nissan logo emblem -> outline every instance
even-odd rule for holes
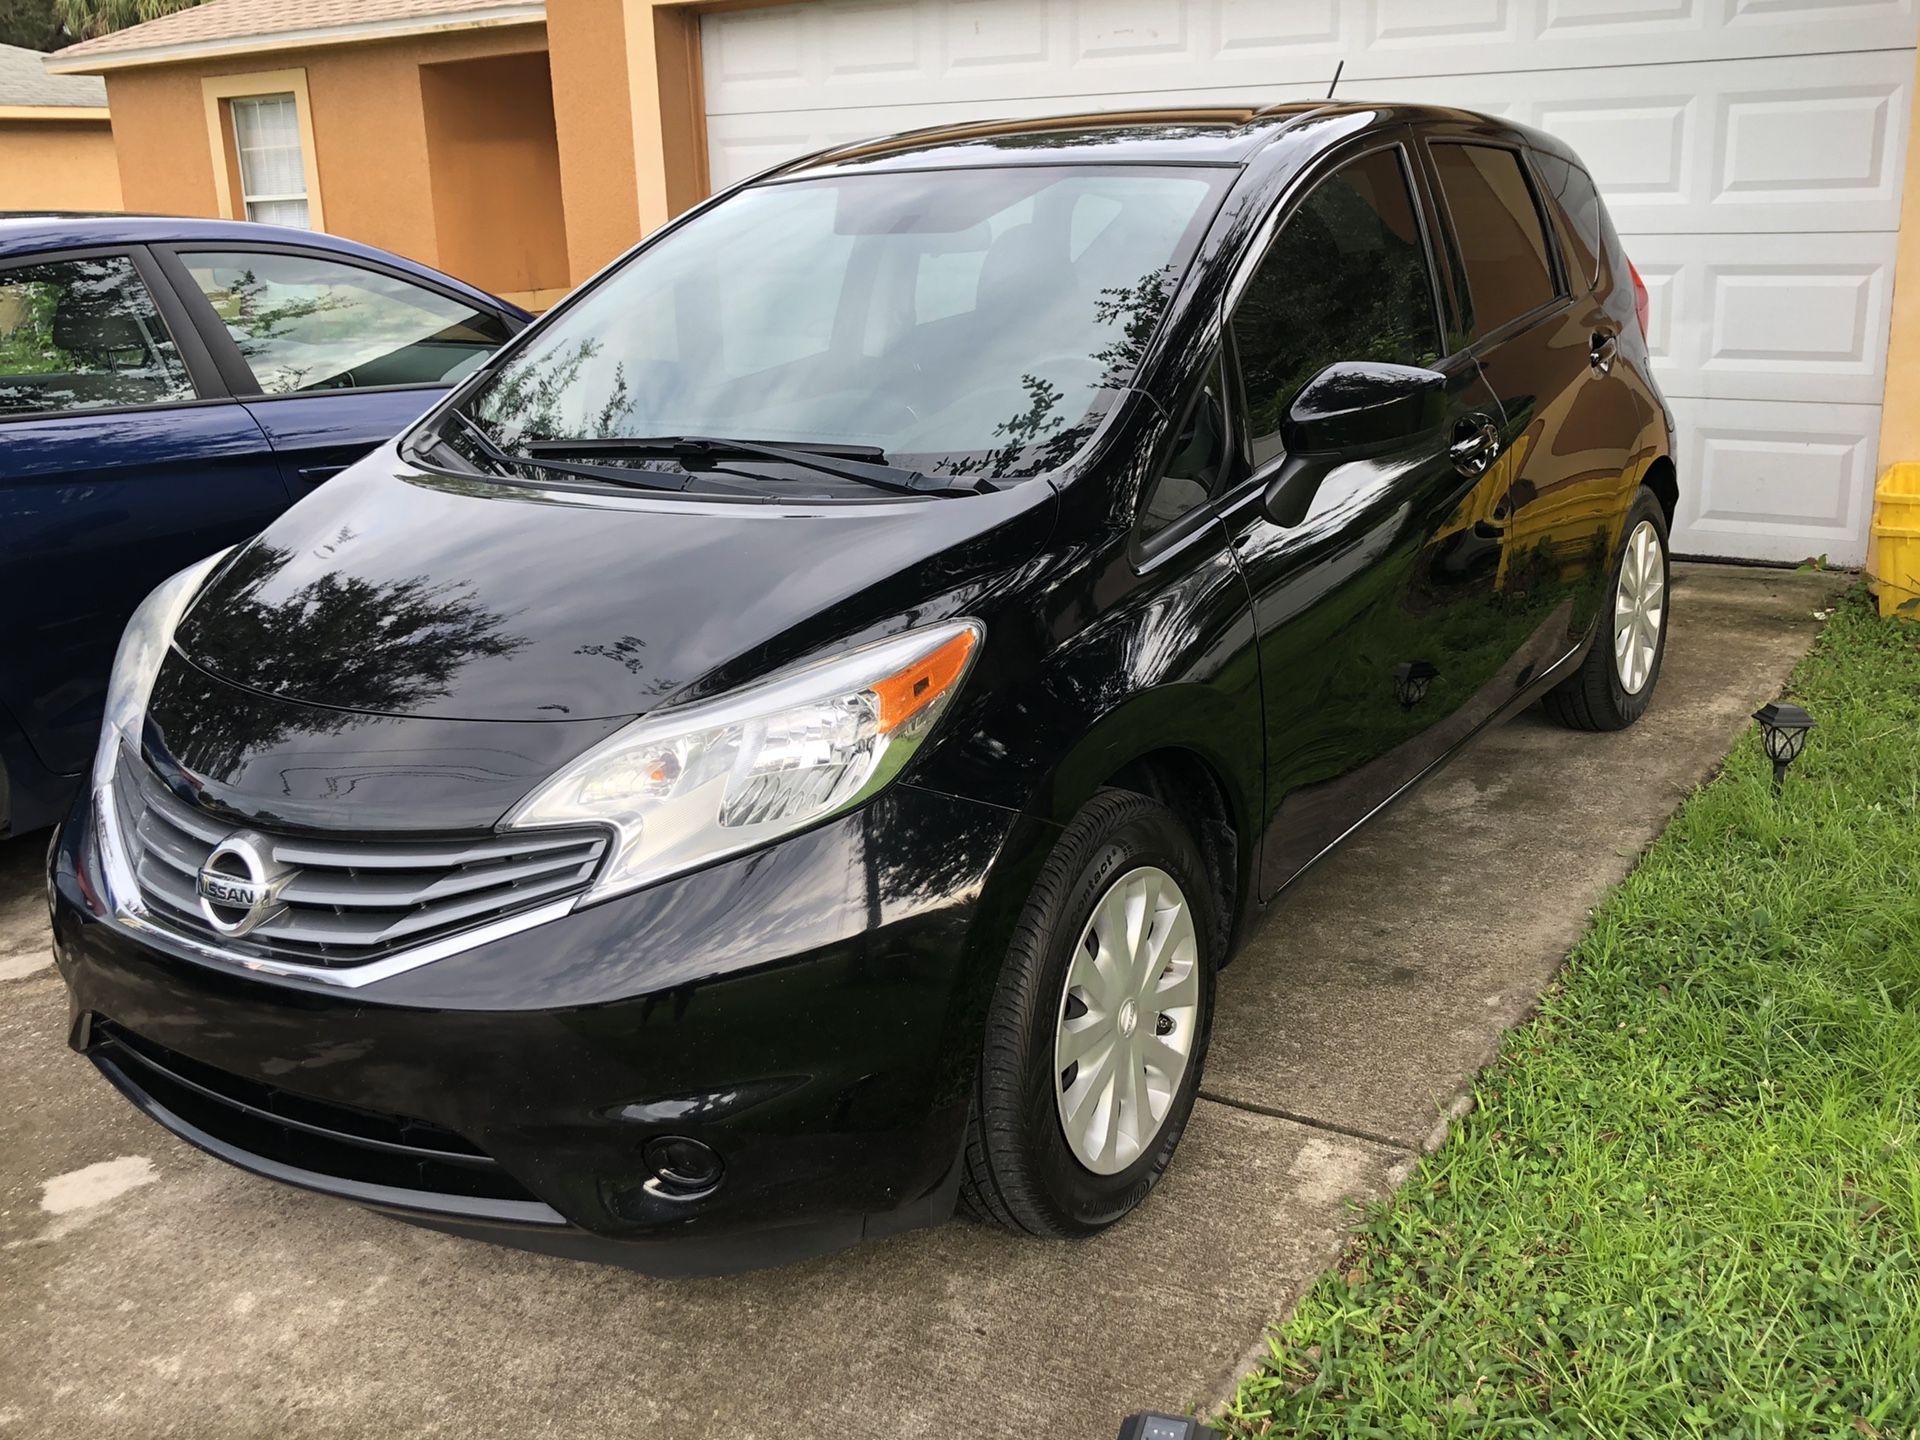
[[[228,836],[216,847],[197,873],[197,893],[201,912],[215,931],[226,937],[242,937],[278,913],[280,907],[278,895],[287,872],[272,860],[271,845],[265,838],[247,831]]]

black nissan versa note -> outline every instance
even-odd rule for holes
[[[1569,725],[1616,730],[1644,711],[1662,664],[1673,422],[1649,377],[1644,294],[1578,158],[1552,137],[1456,110],[1341,103],[965,126],[840,148],[777,168],[670,224],[519,337],[421,422],[239,545],[160,586],[122,641],[90,792],[55,841],[50,892],[76,1047],[160,1125],[240,1167],[451,1231],[663,1270],[710,1270],[784,1258],[968,1211],[1039,1236],[1087,1235],[1138,1206],[1170,1162],[1201,1081],[1216,973],[1277,893],[1330,846],[1494,722],[1537,699]]]

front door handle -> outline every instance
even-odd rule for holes
[[[347,463],[313,465],[299,468],[296,473],[299,480],[305,484],[316,485],[342,472],[349,467]]]
[[[1617,355],[1617,338],[1615,333],[1607,330],[1596,330],[1590,337],[1589,363],[1601,375],[1609,374]]]
[[[1471,414],[1461,418],[1456,424],[1448,451],[1449,460],[1460,475],[1470,478],[1481,476],[1491,467],[1499,449],[1499,431],[1490,418],[1481,414]]]

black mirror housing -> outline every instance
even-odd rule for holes
[[[1379,362],[1344,361],[1328,366],[1307,383],[1295,398],[1281,431],[1287,458],[1268,484],[1262,500],[1265,512],[1274,523],[1290,528],[1303,522],[1323,479],[1342,462],[1370,457],[1442,428],[1446,414],[1446,377],[1432,370]]]
[[[1378,362],[1344,361],[1328,366],[1306,384],[1295,399],[1282,429],[1282,440],[1289,454],[1339,457],[1351,454],[1358,457],[1439,429],[1445,417],[1446,377],[1429,369]]]

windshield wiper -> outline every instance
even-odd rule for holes
[[[943,495],[979,494],[996,488],[983,481],[968,482],[948,477],[933,477],[912,469],[883,463],[884,452],[874,447],[847,445],[778,445],[743,439],[696,436],[621,437],[531,441],[525,449],[530,456],[662,456],[712,465],[727,458],[759,458],[777,461],[897,493]]]
[[[515,466],[597,480],[635,488],[672,492],[685,492],[694,485],[694,475],[678,479],[622,466],[581,464],[514,453],[499,445],[479,422],[461,411],[453,410],[450,414],[462,425],[475,449],[500,474],[510,473]],[[729,494],[764,498],[763,493],[745,486],[730,485],[722,481],[709,481],[706,488]]]

